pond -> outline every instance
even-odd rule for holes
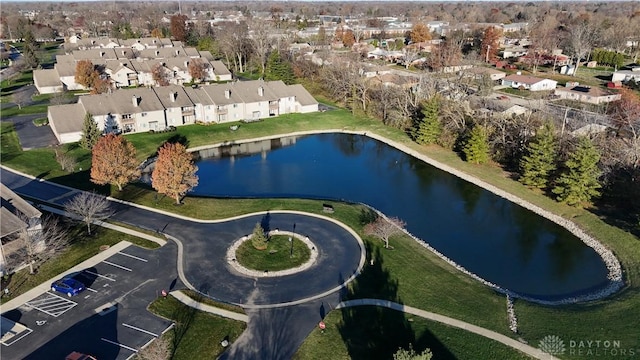
[[[331,199],[365,203],[390,216],[396,216],[405,221],[407,230],[471,272],[506,289],[532,297],[552,300],[594,291],[608,285],[607,268],[599,255],[579,239],[562,227],[530,211],[383,143],[365,136],[348,134],[319,134],[300,137],[290,137],[225,146],[203,150],[196,154],[200,183],[191,194],[203,196],[228,197],[285,197]]]

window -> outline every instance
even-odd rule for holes
[[[226,114],[219,114],[218,117],[218,121],[226,121]]]
[[[237,108],[238,106],[238,104],[233,104],[233,108]]]
[[[123,114],[122,117],[123,121],[125,119],[132,119],[132,114]]]
[[[146,111],[145,113],[144,111],[142,114],[141,112],[141,117],[146,117],[147,115]]]

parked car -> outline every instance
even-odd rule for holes
[[[97,360],[96,358],[90,355],[82,354],[84,353],[76,352],[75,351],[66,356],[65,360]]]
[[[70,297],[76,295],[84,290],[85,290],[85,285],[79,281],[72,278],[63,278],[53,282],[50,289],[54,292],[58,292],[66,294]]]

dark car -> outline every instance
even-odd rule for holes
[[[75,352],[73,352],[66,356],[65,360],[97,360],[96,358],[90,355],[89,355],[73,351]]]
[[[51,287],[51,291],[63,293],[70,297],[76,295],[85,289],[85,285],[79,281],[72,278],[63,278],[52,283]]]

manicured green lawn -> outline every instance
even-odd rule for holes
[[[183,304],[170,295],[166,299],[160,298],[153,302],[149,307],[150,311],[162,317],[172,320],[176,323],[175,327],[164,336],[168,336],[174,352],[171,360],[214,359],[221,355],[226,349],[220,344],[224,338],[233,343],[246,328],[246,323],[221,317],[194,309]]]
[[[33,120],[34,125],[40,127],[38,126],[43,126],[48,125],[48,121],[47,117],[42,117],[44,118],[38,118]]]
[[[236,252],[236,258],[239,264],[249,269],[261,271],[276,271],[294,268],[301,265],[310,259],[310,250],[304,242],[294,237],[292,239],[292,248],[288,237],[283,235],[274,235],[269,238],[267,249],[263,250],[255,249],[252,245],[250,240],[244,241],[238,248]]]
[[[383,360],[392,359],[392,355],[401,347],[408,350],[410,344],[418,353],[427,348],[431,349],[434,359],[440,360],[449,359],[531,359],[526,355],[500,343],[466,331],[389,309],[364,306],[331,311],[324,320],[326,327],[323,333],[319,328],[313,330],[294,357],[295,360],[348,359],[378,359]]]

